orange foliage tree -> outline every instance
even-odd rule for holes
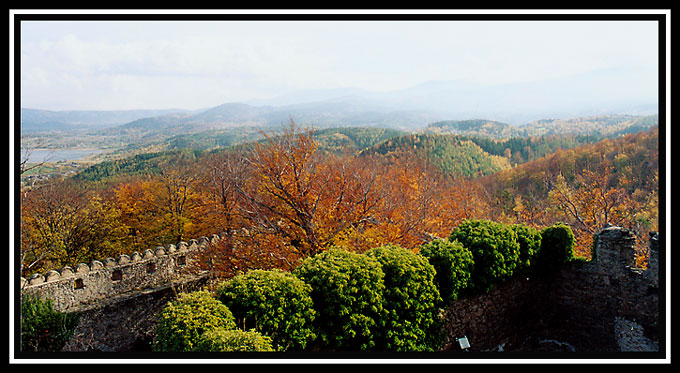
[[[201,183],[208,200],[219,206],[226,239],[213,250],[211,264],[225,274],[250,268],[275,267],[294,268],[300,259],[317,254],[331,247],[341,247],[360,252],[389,243],[416,249],[419,245],[436,237],[444,237],[465,218],[483,217],[486,207],[481,197],[482,190],[471,183],[454,181],[444,177],[425,161],[409,154],[360,156],[323,154],[318,151],[313,132],[299,130],[293,121],[281,134],[267,136],[264,142],[254,144],[244,151],[217,155],[211,158]]]
[[[607,225],[613,225],[634,228],[640,213],[648,210],[644,204],[630,194],[627,187],[631,181],[624,176],[615,178],[612,166],[605,166],[599,171],[584,170],[577,174],[573,183],[567,183],[563,177],[559,175],[549,195],[551,200],[564,215],[565,219],[571,223],[576,239],[575,253],[579,255],[589,257],[594,235]],[[641,232],[636,232],[639,239],[644,239],[645,234]],[[644,250],[643,245],[639,245],[639,250]],[[645,254],[639,251],[639,256]]]
[[[92,191],[77,183],[67,180],[53,180],[48,183],[24,191],[24,197],[21,202],[21,260],[23,276],[65,266],[74,266],[80,263],[111,256],[116,256],[122,253],[121,239],[123,232],[118,224],[119,212],[115,206]]]
[[[120,184],[115,189],[114,198],[120,211],[120,224],[127,233],[124,239],[130,250],[143,250],[157,245],[174,244],[178,242],[209,234],[215,230],[214,223],[209,219],[214,215],[204,212],[209,209],[210,205],[203,194],[199,193],[196,187],[196,181],[194,177],[173,169],[167,169],[159,176],[151,177]]]

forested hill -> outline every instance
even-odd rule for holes
[[[119,159],[104,161],[89,167],[75,176],[76,179],[92,181],[97,181],[123,178],[127,175],[157,174],[163,166],[170,166],[175,162],[198,162],[204,155],[230,151],[238,151],[247,147],[255,141],[265,142],[264,133],[251,129],[235,129],[203,132],[198,134],[178,136],[172,138],[165,142],[156,142],[146,147],[147,152]],[[314,138],[320,152],[339,154],[356,154],[362,150],[392,138],[405,135],[406,132],[394,129],[380,128],[346,127],[340,128],[323,129],[314,132]],[[272,136],[276,134],[266,134]]]
[[[435,122],[429,125],[425,131],[435,133],[445,133],[498,138],[507,138],[520,136],[521,132],[517,126],[513,126],[509,124],[495,121],[480,119],[475,119],[471,120],[455,120]]]
[[[482,119],[434,122],[424,129],[417,131],[398,130],[395,125],[383,127],[368,124],[356,127],[346,126],[331,128],[321,128],[314,126],[320,150],[353,153],[394,137],[414,133],[459,135],[467,137],[488,153],[508,158],[513,165],[534,159],[561,148],[567,148],[598,141],[607,137],[614,137],[647,129],[658,124],[658,116],[607,115],[594,117],[567,119],[546,119],[519,126]],[[213,128],[206,122],[200,126],[190,125],[176,127],[176,122],[187,118],[187,114],[175,114],[160,117],[143,119],[101,133],[110,143],[127,144],[108,155],[108,159],[126,157],[140,154],[183,149],[210,150],[225,148],[263,139],[263,133],[272,134],[281,130],[281,126],[268,128],[251,125],[240,125],[223,128]],[[304,127],[307,122],[299,121]]]
[[[472,178],[485,175],[489,175],[510,167],[509,160],[505,157],[489,154],[478,145],[469,139],[453,135],[412,134],[402,136],[388,140],[362,151],[361,155],[379,154],[385,156],[399,156],[405,153],[413,153],[419,157],[430,161],[445,174],[455,177]]]
[[[495,138],[491,136],[424,133],[410,133],[395,129],[370,127],[346,127],[314,130],[314,138],[320,152],[355,154],[376,154],[394,156],[405,153],[411,153],[431,162],[447,175],[469,179],[490,174],[527,162],[535,160],[558,151],[595,143],[618,134],[647,128],[658,122],[655,116],[634,118],[625,121],[599,118],[600,128],[605,133],[583,134],[546,134],[539,136],[519,136],[508,138]],[[205,154],[224,151],[237,150],[255,141],[266,141],[264,133],[253,128],[208,131],[195,134],[176,136],[164,141],[151,143],[147,146],[127,151],[137,155],[101,162],[81,172],[76,178],[94,181],[129,174],[156,173],[162,163],[171,164],[176,157],[198,159]],[[482,129],[507,128],[502,123],[480,120],[462,121],[456,128],[471,133],[482,133]],[[586,122],[582,120],[573,120],[563,125],[573,128]],[[543,127],[557,126],[556,122],[544,121]],[[267,136],[277,136],[274,132]]]
[[[658,124],[658,115],[641,116],[627,115],[604,115],[600,116],[583,117],[567,119],[546,119],[534,121],[520,126],[515,126],[505,123],[482,119],[441,121],[430,124],[425,131],[433,133],[446,133],[500,139],[506,139],[516,137],[532,137],[550,135],[578,135],[587,136],[614,137],[624,134],[633,133],[650,128]]]
[[[351,153],[358,152],[390,139],[401,136],[407,135],[407,132],[395,129],[385,128],[346,127],[348,128],[333,128],[320,130],[315,132],[315,139],[319,144],[319,150],[337,153],[349,152]]]
[[[657,126],[648,130],[613,138],[607,138],[596,143],[579,146],[571,149],[562,149],[542,157],[476,180],[492,198],[499,211],[497,216],[506,216],[532,224],[539,224],[545,221],[561,220],[571,226],[577,238],[577,248],[579,252],[588,253],[591,246],[593,234],[607,224],[623,226],[634,231],[638,238],[643,258],[649,231],[659,230],[659,200],[659,130]]]
[[[575,182],[583,173],[602,171],[609,167],[611,185],[624,185],[627,191],[633,193],[637,191],[654,192],[658,187],[659,155],[659,130],[657,126],[648,130],[615,138],[607,138],[592,144],[588,144],[568,149],[561,149],[534,160],[477,180],[492,192],[511,190],[522,195],[526,198],[545,198],[553,188],[555,180],[560,176],[568,183]]]

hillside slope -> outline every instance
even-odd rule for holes
[[[444,133],[501,139],[506,139],[516,137],[531,137],[551,135],[581,135],[607,137],[615,137],[623,134],[632,133],[648,129],[658,124],[658,115],[639,116],[631,115],[603,115],[599,116],[579,117],[567,119],[545,119],[533,121],[522,125],[516,126],[501,122],[483,119],[461,120],[450,120],[431,123],[424,131],[430,133]]]
[[[362,151],[362,155],[378,154],[386,156],[399,156],[400,154],[413,152],[418,156],[430,161],[444,173],[457,178],[473,178],[493,174],[511,166],[507,158],[490,154],[469,139],[454,135],[412,134],[402,136],[388,140]]]

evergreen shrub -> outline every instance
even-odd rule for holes
[[[238,329],[213,329],[202,334],[199,338],[193,350],[197,352],[271,352],[275,351],[271,338],[264,336],[255,330],[246,331]]]
[[[538,273],[546,274],[551,273],[558,269],[573,259],[574,237],[572,229],[567,225],[563,223],[558,223],[541,230],[541,242],[540,249],[536,255],[536,269]]]
[[[381,320],[382,327],[379,334],[380,338],[376,349],[391,351],[433,351],[439,348],[443,341],[442,328],[443,324],[440,319],[438,305],[442,302],[439,293],[434,282],[435,270],[425,257],[418,255],[407,249],[393,245],[386,245],[368,250],[365,254],[378,260],[384,273],[384,286],[383,304],[386,314]]]
[[[312,287],[311,295],[316,313],[314,324],[317,341],[322,349],[350,351],[369,350],[375,347],[379,321],[384,314],[383,305],[384,274],[379,263],[375,258],[337,248],[332,248],[314,256],[304,259],[294,272],[296,276]]]
[[[436,272],[435,277],[435,281],[443,301],[447,304],[458,298],[459,293],[468,286],[474,265],[472,253],[459,242],[446,239],[436,239],[419,247],[419,254],[425,257],[434,268]]]
[[[486,220],[466,220],[453,230],[449,238],[450,242],[456,240],[472,252],[474,263],[474,267],[471,277],[471,282],[469,288],[472,292],[479,293],[488,292],[494,285],[500,283],[513,275],[519,261],[520,248],[515,231],[509,225]]]
[[[60,351],[72,335],[78,322],[77,314],[73,313],[63,313],[54,310],[52,300],[28,295],[22,297],[21,302],[21,352],[56,352]]]
[[[180,294],[176,300],[170,301],[160,313],[159,320],[155,330],[156,334],[152,346],[153,351],[166,352],[177,352],[192,351],[203,333],[217,329],[234,329],[236,325],[230,310],[208,292],[204,290]]]
[[[216,293],[218,299],[228,307],[235,319],[238,327],[247,330],[253,329],[272,338],[274,345],[279,351],[294,350],[303,350],[307,344],[315,338],[312,323],[315,317],[311,295],[311,287],[291,273],[279,271],[252,270],[245,274],[236,276],[218,285]]]
[[[519,259],[516,271],[516,273],[529,274],[535,256],[540,249],[542,237],[540,230],[521,224],[516,224],[509,226],[515,231],[520,248]]]

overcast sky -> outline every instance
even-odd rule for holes
[[[656,73],[658,66],[658,48],[657,23],[649,21],[499,21],[223,21],[219,22],[119,21],[24,21],[21,25],[21,107],[54,110],[184,109],[206,108],[224,103],[275,97],[298,90],[355,87],[373,91],[385,91],[405,88],[429,81],[462,79],[479,84],[501,84],[567,76],[601,69],[630,68]]]

